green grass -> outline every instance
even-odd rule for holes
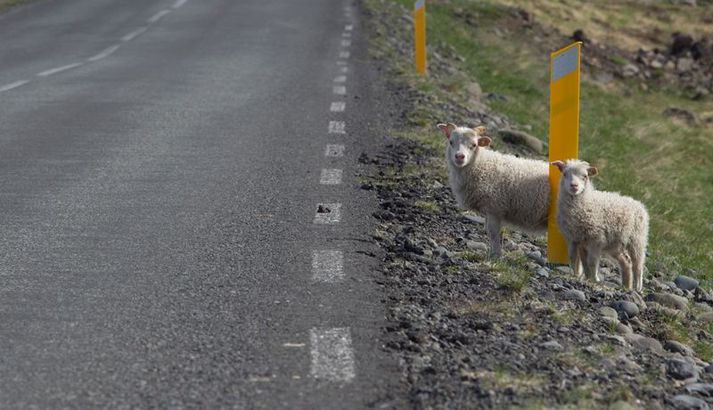
[[[598,188],[620,192],[640,200],[647,205],[651,218],[649,270],[674,273],[687,268],[694,269],[706,288],[713,284],[713,200],[713,128],[688,127],[660,115],[666,107],[673,106],[689,109],[695,112],[713,112],[713,103],[709,101],[693,101],[670,90],[653,88],[643,92],[637,83],[618,80],[604,87],[589,80],[585,74],[582,84],[580,135],[580,157],[599,167],[600,175],[596,181]],[[548,54],[526,46],[533,42],[523,33],[512,33],[504,37],[496,35],[494,30],[512,11],[495,0],[476,2],[465,0],[453,0],[446,3],[430,4],[428,10],[428,39],[434,44],[445,43],[454,47],[457,53],[467,60],[459,65],[468,75],[480,83],[484,93],[492,92],[506,97],[507,101],[492,101],[489,106],[518,124],[531,126],[534,135],[546,140],[548,121]],[[477,27],[468,25],[454,13],[457,8],[479,15]],[[444,90],[437,79],[419,79],[430,86],[421,85],[422,89]],[[407,7],[411,6],[410,0],[396,0]]]
[[[1,12],[15,6],[25,3],[27,3],[34,0],[0,0],[0,12]]]
[[[518,256],[506,255],[502,258],[490,263],[490,271],[497,274],[496,282],[500,288],[515,293],[521,293],[526,287],[532,275],[527,266],[527,258],[521,255]]]

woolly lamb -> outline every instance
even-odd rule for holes
[[[643,287],[643,272],[649,225],[649,218],[645,205],[631,198],[612,192],[596,191],[589,178],[599,172],[585,161],[569,160],[565,162],[557,161],[551,163],[562,172],[557,207],[557,222],[567,242],[572,268],[579,277],[583,269],[589,279],[599,281],[598,272],[599,261],[602,254],[612,257],[619,263],[623,286],[641,291]]]
[[[486,225],[493,256],[501,256],[501,222],[510,223],[531,232],[541,232],[547,228],[550,189],[548,177],[549,169],[547,162],[520,158],[486,149],[492,140],[487,136],[485,126],[472,129],[449,124],[437,124],[448,140],[446,151],[446,160],[449,171],[449,184],[460,207],[484,214],[486,218]]]

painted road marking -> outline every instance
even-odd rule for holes
[[[317,205],[315,217],[313,223],[318,224],[335,224],[341,222],[341,203],[321,203]]]
[[[71,64],[55,68],[44,71],[37,74],[39,76],[44,77],[48,76],[68,70],[81,66],[84,63],[74,63],[72,64]]]
[[[330,107],[330,111],[333,112],[341,112],[345,111],[346,102],[332,102]]]
[[[327,185],[337,185],[342,183],[343,169],[322,169],[320,177],[320,184]]]
[[[345,134],[345,122],[343,121],[330,121],[329,124],[328,128],[328,132],[334,134]]]
[[[305,347],[305,343],[294,343],[288,342],[283,344],[283,347],[294,348],[300,348]]]
[[[344,145],[334,144],[328,144],[326,147],[325,152],[325,156],[330,157],[340,157],[344,156],[345,147]]]
[[[339,53],[339,58],[348,59],[350,56],[350,52],[346,51],[343,51]]]
[[[132,40],[145,32],[149,28],[145,27],[141,27],[127,34],[120,39],[124,42],[127,42]]]
[[[346,87],[344,86],[334,86],[333,89],[333,93],[337,95],[345,95],[346,93]]]
[[[351,38],[351,32],[343,32],[342,35],[342,37],[349,38]]]
[[[323,379],[340,382],[347,382],[351,380],[355,377],[355,363],[350,332],[350,328],[335,328],[331,329],[311,329],[310,333],[311,353],[311,374],[313,378]]]
[[[344,47],[350,47],[351,45],[351,41],[349,40],[342,40],[341,42],[341,46]]]
[[[335,76],[334,82],[337,83],[342,83],[346,82],[346,75],[340,75],[336,77]]]
[[[17,88],[26,84],[30,82],[26,80],[21,80],[6,85],[4,86],[0,86],[0,92],[3,92],[11,90]]]
[[[158,22],[159,20],[171,12],[171,10],[165,9],[156,13],[155,15],[148,19],[148,23],[151,24]]]
[[[187,1],[188,0],[177,0],[173,5],[172,7],[175,9],[182,7]]]
[[[345,61],[339,60],[335,63],[339,66],[346,66],[347,64],[347,62]]]
[[[344,66],[340,67],[340,72],[342,73],[346,73],[348,72],[348,68],[347,66]]]
[[[93,62],[103,59],[109,56],[119,49],[121,45],[115,45],[110,47],[109,47],[98,54],[94,56],[89,58],[88,61]]]
[[[351,25],[345,25],[345,26],[344,30],[347,31],[352,31],[353,27],[353,25],[349,24]]]
[[[344,275],[343,270],[343,252],[335,250],[314,250],[312,257],[312,266],[313,280],[320,282],[337,282],[343,279]]]

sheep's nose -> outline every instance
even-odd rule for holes
[[[459,160],[463,160],[465,157],[465,155],[460,153],[456,153],[458,154],[455,154],[455,158]]]
[[[570,186],[573,190],[577,190],[578,188],[578,184],[573,184],[575,183],[571,184],[570,185]]]

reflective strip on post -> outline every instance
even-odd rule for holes
[[[580,97],[580,60],[581,42],[577,42],[551,54],[550,110],[549,161],[573,159],[578,158],[578,144]],[[567,244],[559,229],[556,219],[556,209],[560,178],[560,172],[555,166],[550,166],[549,177],[551,190],[548,223],[548,241],[547,254],[549,263],[558,264],[565,264],[569,263]]]

